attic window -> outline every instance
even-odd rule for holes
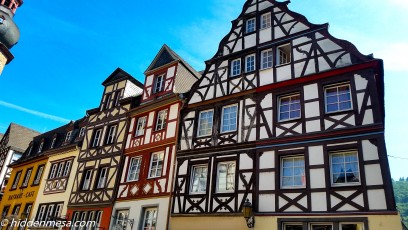
[[[52,148],[50,149],[54,148],[56,140],[56,137],[53,138],[50,148]]]
[[[251,33],[255,31],[256,27],[256,19],[254,18],[250,18],[252,19],[248,19],[246,22],[246,33]]]
[[[155,80],[154,89],[154,93],[157,93],[163,91],[164,85],[164,74],[160,75],[158,75]]]
[[[40,144],[38,151],[38,153],[42,153],[41,152],[43,148],[44,143],[43,140]]]
[[[281,65],[286,64],[291,62],[291,45],[289,44],[284,44],[286,45],[279,46],[277,49],[277,61],[278,61],[277,65]]]
[[[261,29],[265,29],[271,27],[271,13],[269,12],[270,13],[266,13],[261,16]]]
[[[71,140],[72,132],[73,131],[69,131],[66,136],[65,141],[65,142],[69,142]]]

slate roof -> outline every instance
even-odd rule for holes
[[[23,152],[27,148],[33,137],[38,135],[41,133],[36,131],[20,125],[11,122],[4,136],[8,135],[8,142],[4,143],[12,149],[19,152]]]
[[[0,133],[0,141],[4,135],[5,134]]]
[[[143,84],[136,79],[128,73],[120,68],[119,67],[101,84],[104,86],[105,86],[124,80],[128,80],[132,82],[136,85],[141,88],[143,88]]]
[[[164,44],[154,59],[145,72],[145,74],[150,71],[174,61],[180,61],[194,76],[198,79],[201,75],[183,59],[168,46]]]

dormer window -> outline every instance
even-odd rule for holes
[[[38,152],[36,153],[41,153],[43,148],[44,142],[43,140],[40,144],[39,149],[38,147]]]
[[[30,143],[30,145],[27,155],[29,156],[31,154],[33,146],[33,143]]]
[[[163,91],[164,87],[164,74],[160,75],[158,75],[155,80],[154,89],[154,93],[157,93]]]
[[[114,102],[114,106],[118,106],[120,97],[121,91],[117,91],[115,94]]]
[[[111,93],[107,94],[106,94],[105,98],[106,97],[104,106],[104,110],[109,109],[110,103],[112,98],[112,94]]]
[[[286,45],[279,46],[277,49],[277,65],[281,65],[286,64],[291,62],[291,48],[290,44],[284,44]]]
[[[51,149],[54,148],[56,141],[57,138],[55,136],[53,139],[50,147]]]
[[[65,141],[63,142],[69,142],[71,140],[72,132],[73,131],[69,131],[66,135]]]
[[[85,133],[85,127],[82,127],[80,128],[79,137],[83,137]]]

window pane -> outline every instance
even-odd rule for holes
[[[235,189],[235,162],[223,162],[218,164],[217,171],[217,191],[222,191],[220,192],[229,191],[234,191]]]
[[[213,111],[206,111],[200,113],[198,129],[198,136],[202,136],[209,135],[212,133],[213,117]]]
[[[296,187],[305,186],[306,183],[305,178],[305,173],[304,158],[302,155],[301,157],[297,156],[295,157],[287,157],[282,159],[282,170],[281,183],[282,187]]]
[[[342,153],[338,153],[332,154],[330,155],[331,161],[331,165],[332,183],[344,183],[359,182],[359,170],[357,153],[355,152],[346,152]]]
[[[221,132],[235,131],[236,129],[237,110],[237,106],[231,106],[229,107],[224,107],[223,110],[223,114]]]
[[[352,108],[351,96],[350,85],[346,84],[348,85],[342,85],[331,87],[325,89],[325,94],[326,112],[332,112],[339,111],[348,110]]]
[[[299,93],[294,95],[281,97],[279,99],[279,119],[280,121],[299,118],[301,117],[301,112],[300,97]]]

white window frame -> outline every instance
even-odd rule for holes
[[[97,187],[95,188],[99,189],[104,188],[106,187],[106,183],[108,175],[109,168],[107,167],[102,167],[99,172]]]
[[[132,157],[131,159],[130,157],[129,163],[127,179],[127,181],[137,181],[139,180],[140,172],[140,168],[142,160],[142,157]],[[133,163],[137,162],[136,163],[136,164]]]
[[[234,104],[230,105],[222,107],[221,125],[221,129],[220,127],[221,133],[233,132],[237,130],[238,125],[237,120],[238,122],[238,104]],[[229,129],[229,128],[225,130],[224,127],[224,115],[226,115],[225,113],[225,109],[230,108],[232,107],[236,107],[235,122],[235,129]],[[230,125],[232,124],[228,124],[228,128]]]
[[[144,208],[143,213],[143,217],[141,229],[144,230],[155,230],[157,229],[157,225],[158,209],[157,207],[150,207],[148,208]],[[148,212],[151,212],[149,211],[153,211],[155,212],[153,216],[154,218],[149,219]],[[151,222],[154,223],[154,226],[145,227],[145,226],[147,222]]]
[[[61,215],[61,214],[63,207],[63,203],[58,203],[60,204],[56,204],[55,210],[54,212],[54,216],[56,217],[60,217]]]
[[[66,142],[70,141],[72,135],[72,131],[68,131],[70,132],[67,132],[66,137],[64,142]]]
[[[81,127],[79,133],[78,137],[80,137],[84,136],[85,132],[85,127]]]
[[[35,176],[33,184],[36,185],[40,183],[40,180],[42,176],[44,169],[45,166],[44,165],[40,165],[37,169],[36,176]]]
[[[222,161],[224,162],[219,162],[217,165],[217,174],[216,185],[216,189],[217,193],[230,193],[235,191],[236,187],[236,162],[234,161]],[[227,168],[225,180],[225,184],[227,188],[224,189],[219,187],[220,181],[220,166],[224,164],[225,164]],[[228,189],[228,181],[229,177],[233,177],[233,187],[232,189]],[[234,166],[234,170],[233,175],[229,175],[228,166],[231,164],[235,165]]]
[[[357,150],[345,150],[343,151],[339,151],[329,152],[330,172],[330,177],[331,185],[335,187],[341,186],[360,185],[361,185],[361,178],[360,167],[359,162],[360,162]],[[347,182],[349,181],[341,182],[334,182],[333,179],[333,155],[342,155],[344,156],[346,154],[355,154],[355,156],[357,159],[357,161],[353,162],[357,164],[357,166],[358,182]],[[345,180],[347,180],[347,176],[348,170],[346,169],[345,173],[344,171]],[[348,162],[344,161],[343,163],[346,164],[351,162]]]
[[[350,83],[341,83],[339,84],[329,85],[325,87],[324,88],[325,112],[327,114],[340,112],[353,110],[353,103],[352,92]],[[335,88],[336,88],[337,93],[336,96],[338,100],[337,104],[338,110],[332,111],[328,111],[328,102],[327,98],[328,98],[327,94],[327,90],[331,89]],[[340,109],[340,104],[348,101],[340,101],[339,96],[340,96],[339,92],[339,88],[341,87],[345,87],[346,85],[348,88],[348,94],[350,98],[349,102],[350,104],[350,108],[344,109]]]
[[[252,54],[245,57],[245,72],[247,73],[252,72],[256,70],[256,55],[254,54]],[[250,69],[247,68],[250,67]]]
[[[202,137],[209,136],[212,134],[213,124],[214,115],[214,111],[213,109],[209,109],[209,110],[200,111],[199,114],[198,122],[197,133],[197,137]],[[209,113],[207,112],[211,112],[211,119],[209,120],[204,120],[207,122],[204,124],[202,122],[202,117],[204,113]],[[205,128],[205,132],[201,134],[200,133],[201,127],[202,125],[207,125],[207,123],[209,127]],[[210,121],[212,122],[209,122]]]
[[[158,93],[163,91],[164,89],[165,78],[165,74],[160,74],[162,75],[158,75],[155,77],[154,84],[154,93]],[[158,84],[159,82],[159,86]]]
[[[95,221],[95,225],[96,223],[95,229],[98,229],[100,227],[100,223],[103,212],[104,211],[98,211],[96,212]]]
[[[56,177],[57,170],[58,164],[59,163],[53,163],[51,166],[50,174],[49,175],[49,179],[57,178]]]
[[[115,227],[120,227],[120,229],[126,229],[127,223],[129,216],[129,209],[123,209],[119,210],[116,210],[116,214]],[[122,217],[124,218],[121,218]]]
[[[56,137],[54,137],[51,144],[50,149],[54,148],[54,146],[56,142]]]
[[[117,129],[117,125],[111,125],[113,126],[109,126],[108,131],[108,132],[105,144],[113,144],[115,140]]]
[[[43,140],[40,144],[39,149],[38,147],[38,152],[36,153],[41,153],[44,145],[44,141]]]
[[[284,44],[277,47],[276,52],[277,52],[276,56],[277,66],[284,65],[291,63],[291,58],[292,60],[291,53],[291,44],[289,43],[285,44]],[[282,57],[281,53],[282,54],[288,55],[285,57],[286,61],[284,62],[282,61]],[[287,52],[285,52],[285,48],[288,47],[289,47]]]
[[[37,219],[39,221],[40,221],[44,220],[44,216],[46,212],[46,205],[40,205],[38,212]]]
[[[56,178],[58,178],[62,177],[64,169],[65,163],[66,162],[59,162],[58,165],[56,176]]]
[[[65,164],[63,174],[62,176],[64,177],[68,176],[68,172],[69,173],[71,168],[72,162],[73,161],[69,160],[65,162]]]
[[[18,171],[16,174],[15,179],[14,177],[13,183],[11,188],[14,189],[16,189],[18,185],[22,172],[23,171]]]
[[[208,170],[208,165],[204,164],[198,164],[200,165],[196,165],[192,166],[191,171],[190,194],[205,194],[207,189]],[[206,169],[206,173],[205,177],[199,177],[197,183],[197,190],[199,191],[194,191],[194,187],[196,176],[196,169],[204,169],[204,168]],[[199,185],[201,185],[202,178],[205,182],[204,188],[203,188]]]
[[[100,129],[97,129],[94,131],[94,133],[95,131],[94,136],[92,140],[92,147],[96,147],[100,145],[101,142],[102,132],[103,131],[102,128],[98,128]]]
[[[281,166],[280,179],[280,187],[284,189],[288,189],[289,188],[293,189],[300,188],[305,188],[306,186],[306,179],[305,156],[303,155],[297,155],[295,156],[288,156],[282,157],[280,162]],[[293,161],[295,159],[302,159],[303,161],[303,175],[300,175],[302,183],[301,185],[294,185],[296,184],[288,185],[284,185],[283,183],[284,179],[284,161],[287,160],[291,160]],[[291,171],[292,169],[292,173],[289,177],[293,178],[297,177],[294,173],[294,171],[296,167],[294,166],[289,168]]]
[[[86,169],[83,174],[84,178],[81,188],[81,189],[85,191],[90,189],[92,174],[92,170],[90,169]]]
[[[28,203],[28,205],[27,203],[24,209],[24,213],[26,214],[26,218],[29,218],[30,216],[30,215],[33,205],[32,203]]]
[[[135,132],[135,137],[144,135],[145,129],[147,118],[147,116],[143,116],[138,118]]]
[[[293,93],[295,94],[284,95],[279,97],[278,100],[278,121],[282,122],[283,121],[288,121],[293,120],[300,119],[302,115],[302,109],[301,98],[300,93]],[[285,98],[289,98],[289,102],[288,107],[289,105],[289,110],[284,112],[288,112],[289,114],[289,118],[283,119],[281,117],[281,113],[282,113],[281,109],[283,105],[282,104],[282,99],[287,99]],[[297,103],[292,103],[292,98],[297,96],[298,98],[299,96],[299,116],[297,117],[291,117],[291,112],[296,111],[297,111],[297,109],[291,110],[291,106]]]
[[[247,20],[246,19],[245,28],[245,32],[247,33],[251,33],[256,31],[256,18],[254,17],[255,18],[251,18]]]
[[[22,186],[24,187],[28,186],[29,181],[33,170],[33,168],[31,168],[26,171],[26,172]]]
[[[20,211],[21,207],[21,204],[17,204],[19,205],[15,205],[13,209],[13,215],[18,215]]]
[[[52,215],[54,211],[54,204],[49,204],[51,205],[48,205],[45,217],[47,219],[45,219],[46,221],[51,219],[48,218],[53,216]]]
[[[231,61],[231,77],[239,76],[241,73],[241,69],[242,67],[241,62],[241,58],[237,58],[239,59],[235,59]]]
[[[268,69],[273,67],[273,53],[272,49],[269,49],[261,51],[261,70]]]
[[[166,128],[167,123],[168,109],[164,109],[166,110],[162,110],[157,113],[156,123],[155,130],[156,131],[162,130]]]
[[[163,175],[164,165],[164,152],[155,152],[151,154],[150,165],[149,170],[149,174],[148,178],[155,178],[160,177]],[[154,156],[157,155],[157,160],[154,160]]]
[[[265,29],[271,27],[272,23],[271,16],[271,12],[267,12],[269,13],[262,14],[261,17],[261,23],[260,25],[261,29]]]

